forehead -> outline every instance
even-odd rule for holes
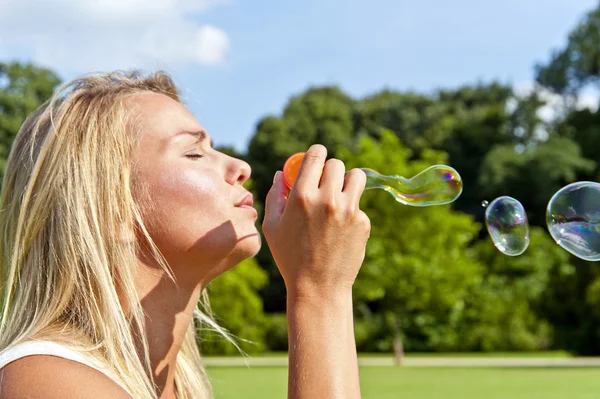
[[[172,138],[176,133],[186,130],[198,130],[202,128],[183,104],[165,95],[152,92],[144,92],[134,96],[129,100],[132,107],[133,115],[133,119],[141,134],[141,139],[152,139],[162,141]]]

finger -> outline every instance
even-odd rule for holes
[[[281,171],[277,171],[274,177],[273,185],[267,195],[265,202],[265,212],[263,223],[263,229],[272,229],[276,228],[283,213],[287,202],[288,189],[286,185],[284,184]]]
[[[342,192],[347,195],[348,205],[352,208],[358,208],[361,196],[365,189],[366,185],[366,173],[358,168],[352,168],[346,175],[344,181],[344,186]]]
[[[345,170],[345,166],[343,162],[338,159],[333,158],[326,161],[323,171],[323,175],[321,176],[320,187],[321,191],[333,195],[341,193],[343,188],[345,179],[344,176]]]
[[[322,145],[316,144],[311,146],[304,156],[296,182],[294,185],[295,190],[299,190],[303,192],[313,190],[318,188],[320,179],[327,154],[327,149]]]

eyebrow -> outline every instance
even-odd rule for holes
[[[197,138],[197,141],[200,142],[204,141],[206,139],[208,135],[206,131],[205,130],[189,131],[185,130],[177,133],[171,138],[173,138],[177,137],[181,135],[190,135]],[[213,142],[212,138],[210,138],[209,143],[212,148],[213,146]]]

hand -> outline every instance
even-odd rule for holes
[[[265,217],[262,225],[264,234],[275,261],[283,277],[289,294],[300,295],[327,295],[344,294],[351,290],[365,255],[365,248],[370,232],[370,221],[366,214],[359,209],[359,202],[366,185],[366,175],[361,169],[353,169],[345,175],[345,166],[340,160],[331,159],[326,162],[327,150],[323,145],[313,145],[306,153],[296,182],[290,193],[284,183],[281,171],[276,173],[273,185],[266,198]]]

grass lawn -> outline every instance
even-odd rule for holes
[[[573,356],[565,351],[533,351],[531,352],[443,352],[439,353],[433,352],[429,352],[425,353],[421,352],[410,352],[406,353],[406,357],[419,357],[462,358],[466,357],[473,358],[480,357],[507,358],[568,358]],[[288,352],[265,352],[263,353],[250,355],[250,357],[263,358],[261,357],[280,358],[288,357]],[[362,352],[357,355],[364,358],[389,358],[393,357],[393,353],[362,353]],[[240,357],[238,354],[233,357]]]
[[[587,399],[596,399],[600,397],[600,369],[587,368],[425,368],[363,367],[360,371],[362,395],[363,399],[560,399],[568,398]],[[249,369],[244,367],[212,367],[207,370],[212,378],[216,399],[263,399],[278,398],[285,399],[287,394],[287,367],[258,367]]]

